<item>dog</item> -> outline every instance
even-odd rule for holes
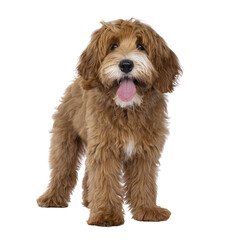
[[[177,56],[167,45],[163,38],[158,35],[150,26],[135,19],[121,20],[102,22],[102,26],[92,34],[91,41],[81,55],[77,69],[78,75],[75,80],[67,89],[60,105],[54,115],[50,152],[51,179],[47,191],[36,201],[40,207],[67,207],[70,200],[70,195],[77,182],[77,171],[80,166],[82,157],[86,154],[86,162],[85,175],[83,179],[83,205],[90,209],[90,215],[87,223],[91,225],[106,226],[117,226],[124,223],[123,200],[128,204],[134,219],[140,221],[160,221],[167,220],[172,212],[156,205],[157,187],[156,182],[159,159],[168,133],[167,122],[167,116],[166,93],[172,92],[182,71]]]

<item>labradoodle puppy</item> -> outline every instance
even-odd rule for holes
[[[165,93],[172,92],[177,83],[177,79],[181,72],[178,59],[174,53],[165,42],[151,27],[136,20],[120,20],[109,22],[102,22],[102,27],[93,33],[90,43],[82,54],[77,68],[78,76],[72,84],[68,87],[60,105],[55,113],[52,134],[50,155],[51,179],[47,190],[37,201],[40,207],[67,207],[70,200],[70,195],[77,181],[77,172],[82,157],[86,152],[86,169],[83,181],[83,205],[91,209],[88,224],[104,226],[120,225],[124,223],[123,200],[129,205],[134,219],[141,221],[160,221],[167,220],[171,214],[169,210],[156,205],[157,188],[156,184],[157,168],[168,130],[167,129],[167,110]]]

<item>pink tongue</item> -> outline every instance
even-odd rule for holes
[[[126,102],[131,100],[134,96],[136,92],[136,88],[135,85],[132,80],[127,79],[123,79],[120,84],[119,89],[118,87],[117,94],[118,96],[121,100]]]

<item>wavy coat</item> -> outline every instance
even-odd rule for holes
[[[90,44],[82,54],[77,69],[79,75],[66,91],[61,103],[54,116],[50,154],[51,180],[47,190],[37,201],[40,207],[66,207],[70,199],[70,195],[77,181],[77,173],[82,157],[86,153],[86,168],[83,183],[83,205],[90,208],[90,216],[87,224],[105,226],[120,225],[124,223],[123,210],[122,206],[124,199],[130,207],[134,219],[142,221],[156,221],[167,220],[171,212],[156,205],[157,188],[156,181],[158,164],[168,131],[167,126],[167,109],[165,93],[172,92],[177,83],[177,79],[181,71],[178,59],[174,53],[165,42],[151,27],[136,20],[119,20],[108,23],[103,22],[101,28],[93,33]],[[114,77],[115,69],[121,57],[131,54],[137,59],[145,60],[144,64],[138,64],[137,60],[135,64],[139,69],[136,89],[142,100],[140,105],[134,105],[130,107],[119,107],[113,99],[118,88],[118,83]],[[139,43],[143,44],[145,50],[141,52],[135,46]],[[113,53],[110,47],[116,42],[119,46]]]

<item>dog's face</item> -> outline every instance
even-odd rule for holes
[[[102,23],[103,25],[100,29],[94,32],[90,43],[86,50],[82,53],[78,70],[80,76],[82,76],[82,88],[89,89],[96,87],[103,87],[116,104],[122,107],[132,106],[133,104],[140,105],[146,92],[153,90],[158,90],[163,93],[173,91],[174,86],[176,85],[177,77],[181,71],[176,55],[168,48],[165,42],[151,27],[136,20],[132,21],[117,20],[109,23]]]

